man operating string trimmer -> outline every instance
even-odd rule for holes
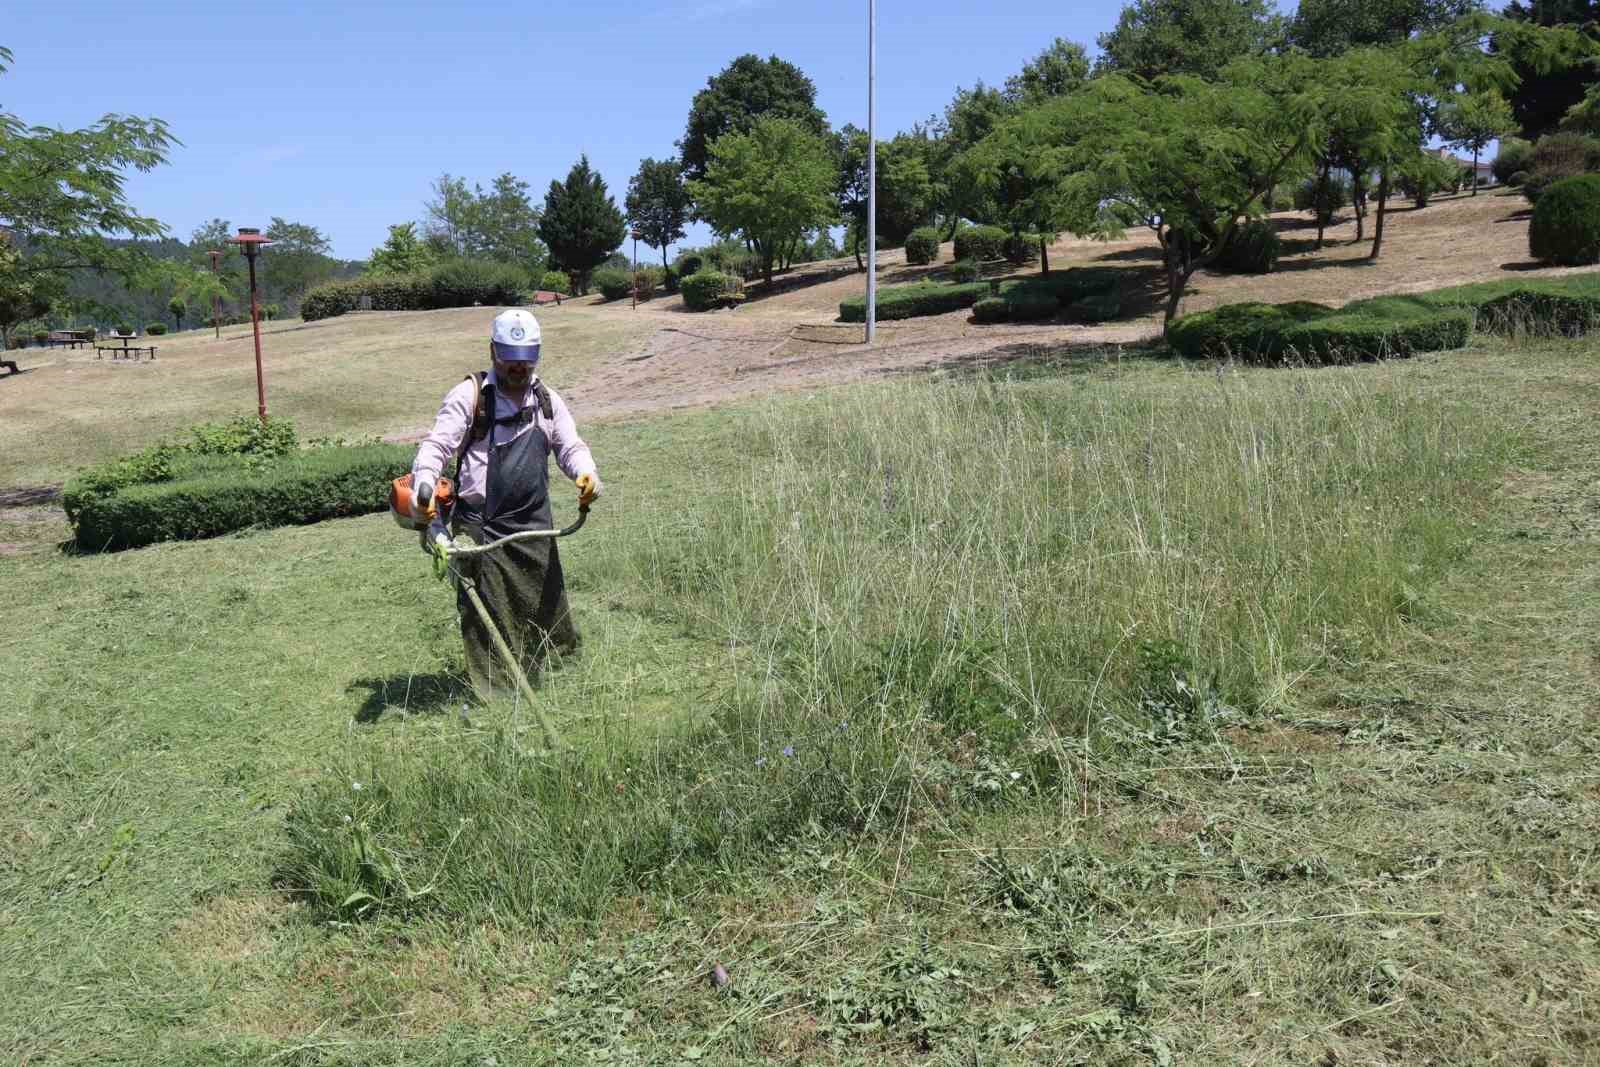
[[[553,454],[562,472],[575,482],[584,512],[603,490],[594,461],[564,400],[533,373],[540,359],[540,327],[532,313],[517,309],[503,312],[493,322],[490,344],[493,366],[489,372],[470,376],[446,394],[432,430],[420,444],[411,475],[413,517],[420,527],[433,522],[440,478],[451,455],[458,458],[450,532],[477,545],[552,528],[547,459]],[[568,653],[578,647],[579,635],[568,608],[558,550],[553,537],[536,535],[507,542],[491,552],[461,554],[452,564],[459,575],[458,609],[470,680],[482,700],[511,692],[516,677],[495,653],[499,634],[530,675],[550,649]],[[500,631],[496,636],[471,599],[474,592]]]

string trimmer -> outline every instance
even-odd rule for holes
[[[453,503],[453,486],[449,479],[440,478],[433,499],[436,517],[424,526],[414,518],[411,478],[409,474],[392,482],[390,498],[391,514],[402,527],[420,532],[424,546],[432,556],[434,576],[440,580],[453,575],[457,585],[464,593],[490,636],[496,651],[512,675],[520,691],[537,719],[551,749],[563,747],[561,741],[541,710],[533,689],[515,656],[471,580],[456,567],[456,561],[492,552],[511,544],[529,540],[562,538],[576,533],[585,523],[589,510],[589,503],[580,503],[578,518],[565,528],[523,531],[482,544],[457,540],[449,533],[446,518]]]

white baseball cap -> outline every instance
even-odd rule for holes
[[[512,309],[503,312],[494,319],[491,334],[491,351],[494,358],[503,361],[537,363],[540,356],[541,340],[540,327],[537,319],[532,313],[521,309]]]

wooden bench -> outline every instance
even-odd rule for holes
[[[6,368],[11,375],[20,374],[20,368],[16,362],[0,357],[0,367]]]
[[[64,345],[72,349],[86,346],[94,342],[92,334],[86,335],[87,331],[64,330],[49,331],[47,344],[52,348],[58,345]]]
[[[120,358],[130,358],[136,362],[141,353],[148,352],[151,360],[155,360],[157,350],[155,346],[130,346],[129,342],[136,339],[131,335],[112,334],[111,340],[121,340],[121,345],[96,345],[97,359],[103,359],[105,351],[112,352],[114,360]]]

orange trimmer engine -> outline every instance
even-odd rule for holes
[[[453,502],[453,484],[448,478],[439,478],[431,502],[430,512],[419,520],[414,514],[413,474],[408,473],[392,482],[389,500],[391,515],[401,527],[413,531],[424,530],[433,516],[447,514]]]

